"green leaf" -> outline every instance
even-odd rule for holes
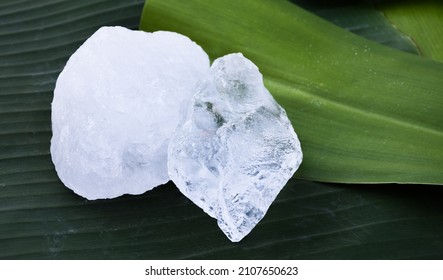
[[[258,65],[264,76],[266,84],[275,97],[285,108],[300,138],[304,155],[304,161],[296,176],[304,179],[333,182],[391,182],[443,184],[443,151],[441,147],[443,140],[443,82],[443,65],[435,62],[388,48],[354,35],[305,11],[285,0],[267,1],[210,1],[197,0],[192,2],[151,0],[145,6],[140,28],[150,31],[161,29],[176,31],[189,36],[203,47],[213,59],[231,52],[242,52]]]
[[[210,218],[178,191],[171,183],[139,196],[126,196],[112,200],[87,201],[65,188],[56,175],[49,153],[51,131],[50,106],[55,80],[69,57],[81,43],[102,25],[121,25],[136,29],[143,4],[141,0],[85,0],[69,1],[51,0],[29,1],[4,0],[0,4],[0,259],[176,259],[180,258],[271,259],[368,259],[443,258],[442,187],[425,186],[385,185],[376,186],[325,184],[292,179],[280,194],[266,216],[253,232],[240,243],[230,243],[217,226],[215,220]]]
[[[376,9],[373,5],[360,3],[355,4],[355,1],[348,1],[351,3],[339,3],[326,1],[291,0],[301,7],[351,32],[376,42],[398,49],[415,54],[420,53],[412,39],[401,32],[391,24],[382,12]]]
[[[382,3],[379,6],[386,16],[398,29],[411,37],[417,45],[422,55],[433,59],[437,61],[443,62],[443,6],[441,1],[429,0],[423,1],[407,1]]]

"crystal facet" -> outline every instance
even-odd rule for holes
[[[278,194],[300,165],[302,158],[300,143],[283,108],[279,106],[264,86],[262,76],[256,66],[241,54],[231,54],[215,60],[206,77],[200,82],[189,108],[186,119],[170,140],[168,155],[168,174],[180,190],[184,194],[208,214],[218,220],[218,225],[230,240],[238,241],[248,234],[263,217]]]
[[[89,199],[111,198],[126,194],[140,194],[168,181],[167,164],[167,149],[169,141],[179,122],[183,119],[197,82],[209,70],[209,60],[207,54],[196,44],[186,37],[177,33],[160,31],[152,33],[133,31],[120,27],[102,27],[87,40],[70,58],[57,81],[52,104],[52,126],[51,155],[58,174],[64,184],[78,194]]]

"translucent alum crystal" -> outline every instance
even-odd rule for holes
[[[52,104],[52,128],[51,153],[58,175],[65,185],[78,194],[89,199],[112,198],[125,194],[139,194],[165,183],[169,180],[167,169],[167,148],[171,137],[186,111],[187,106],[193,94],[197,82],[209,70],[209,60],[207,55],[200,47],[185,36],[171,32],[151,32],[133,31],[120,27],[103,27],[90,37],[70,58],[57,81]]]
[[[169,175],[180,190],[184,194],[208,214],[218,220],[218,225],[230,240],[238,241],[248,234],[263,217],[279,192],[298,168],[302,160],[302,154],[299,141],[283,108],[277,104],[263,84],[262,75],[253,63],[238,53],[227,55],[214,61],[206,77],[200,82],[190,105],[185,122],[180,126],[169,144],[168,161]]]

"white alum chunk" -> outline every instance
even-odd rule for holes
[[[199,85],[194,96],[185,121],[179,128],[169,144],[168,163],[169,175],[180,190],[184,194],[208,214],[218,220],[219,226],[230,240],[238,241],[248,234],[263,217],[279,192],[298,168],[302,160],[302,154],[299,141],[283,108],[277,104],[263,84],[262,76],[256,66],[241,54],[231,54],[215,60],[206,77]]]
[[[140,194],[168,181],[167,164],[167,148],[171,137],[180,121],[184,116],[189,101],[192,97],[197,81],[209,70],[209,60],[207,55],[199,46],[183,35],[171,32],[162,32],[148,33],[140,31],[133,31],[120,27],[103,27],[90,37],[70,58],[57,80],[52,107],[52,127],[51,154],[57,173],[65,185],[76,193],[89,199],[112,198],[125,194]]]

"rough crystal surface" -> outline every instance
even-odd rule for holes
[[[58,175],[65,185],[78,194],[89,199],[111,198],[126,194],[140,194],[168,181],[167,164],[167,147],[170,139],[180,121],[184,117],[189,100],[193,95],[196,83],[209,70],[209,60],[205,52],[187,37],[173,32],[162,32],[148,33],[140,31],[133,31],[120,27],[102,27],[85,42],[70,58],[57,81],[52,104],[52,128],[51,153]]]
[[[277,104],[263,84],[262,76],[256,66],[241,54],[231,54],[215,60],[206,77],[200,82],[192,101],[185,120],[171,139],[168,154],[168,170],[171,178],[180,190],[184,194],[211,216],[218,220],[218,225],[230,240],[238,241],[248,234],[263,217],[276,196],[298,168],[302,159],[300,143],[283,108]]]

